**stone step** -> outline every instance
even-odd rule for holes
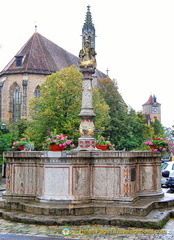
[[[159,229],[163,227],[170,218],[170,211],[164,210],[159,211],[157,210],[151,211],[146,217],[138,216],[124,216],[106,215],[102,215],[94,216],[96,215],[80,216],[50,216],[33,214],[29,213],[25,213],[20,211],[8,211],[4,209],[0,209],[0,215],[3,219],[8,220],[15,222],[19,222],[31,224],[53,225],[57,225],[61,226],[66,225],[73,225],[77,226],[81,225],[90,224],[106,225],[130,227],[137,227],[144,228]]]
[[[40,215],[61,216],[82,216],[94,214],[95,215],[113,215],[113,214],[118,216],[121,215],[144,216],[146,216],[154,207],[154,203],[147,204],[144,206],[137,206],[113,204],[95,204],[91,203],[87,204],[48,204],[32,202],[24,202],[8,201],[4,203],[4,208],[10,210],[22,211],[26,213],[28,213]]]
[[[42,203],[34,201],[18,200],[2,200],[1,198],[0,204],[0,208],[3,208],[7,210],[20,211],[26,213],[49,216],[85,216],[92,215],[96,216],[101,215],[106,216],[104,215],[127,216],[138,216],[143,217],[149,214],[153,210],[157,209],[173,207],[174,205],[174,199],[165,199],[155,200],[157,201],[151,200],[143,200],[139,201],[135,204],[125,204],[102,202],[98,203],[76,204],[46,203]]]

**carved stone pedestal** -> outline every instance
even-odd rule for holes
[[[26,199],[34,199],[47,202],[79,203],[90,202],[113,202],[130,204],[141,198],[153,198],[163,196],[161,188],[161,155],[153,152],[130,152],[108,151],[70,151],[54,152],[50,151],[46,152],[5,152],[4,156],[7,160],[7,168],[6,176],[7,182],[6,187],[6,191],[3,197],[7,199],[9,198]]]

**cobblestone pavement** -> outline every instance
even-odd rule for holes
[[[19,239],[23,236],[22,240],[29,239],[28,236],[35,236],[36,238],[30,238],[33,239],[37,239],[39,240],[46,239],[50,240],[55,239],[81,239],[88,240],[97,239],[101,240],[103,239],[107,240],[111,239],[128,240],[147,240],[145,239],[152,240],[150,239],[157,240],[174,240],[174,219],[171,219],[161,230],[134,228],[129,227],[125,228],[114,226],[89,225],[79,226],[48,226],[28,224],[16,223],[4,220],[5,219],[0,219],[0,239]],[[2,235],[10,234],[11,238],[3,238]],[[42,237],[38,239],[37,237]],[[15,237],[19,236],[19,238]]]

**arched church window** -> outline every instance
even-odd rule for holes
[[[35,88],[34,95],[36,98],[40,98],[40,86],[39,85]]]
[[[21,111],[22,97],[21,99],[22,95],[20,89],[20,87],[15,83],[13,87],[12,94],[12,122],[15,122],[21,118]]]

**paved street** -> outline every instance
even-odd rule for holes
[[[54,238],[50,237],[43,237],[39,236],[41,237],[31,236],[22,236],[18,235],[6,234],[0,234],[0,239],[3,240],[11,240],[9,239],[14,240],[55,240],[57,239],[61,240],[61,239],[65,240],[65,238],[58,238],[52,237]]]

